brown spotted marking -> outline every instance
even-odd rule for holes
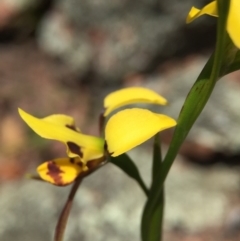
[[[77,128],[73,125],[70,125],[66,124],[65,126],[70,129],[74,131],[78,132]]]
[[[83,158],[83,154],[81,150],[81,147],[76,144],[72,142],[67,142],[68,147],[72,153],[76,154],[82,158]]]
[[[69,159],[71,164],[75,164],[75,158],[71,158]]]
[[[78,162],[76,163],[79,167],[83,168],[84,166],[82,162]]]
[[[82,168],[83,168],[83,163],[81,162],[76,161],[75,158],[69,158],[70,163],[73,164],[77,165]]]
[[[54,181],[54,184],[61,186],[66,185],[65,183],[64,185],[62,178],[60,174],[65,172],[63,171],[58,167],[54,161],[49,161],[47,165],[48,171],[46,174],[50,176]]]

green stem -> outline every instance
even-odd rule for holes
[[[163,228],[164,206],[164,191],[162,190],[160,197],[158,201],[157,206],[152,214],[152,216],[147,220],[146,221],[144,214],[142,218],[141,229],[142,240],[157,241],[161,241],[162,239]],[[161,152],[160,137],[158,133],[154,138],[153,153],[152,175],[152,185],[151,183],[150,193],[154,193],[155,192],[154,188],[155,184],[157,181],[157,177],[160,171],[162,164],[162,157]],[[148,204],[147,206],[149,200],[147,200],[145,207],[147,210],[148,206]],[[144,209],[143,215],[145,211]]]
[[[159,205],[161,209],[160,210],[160,215],[159,213],[160,218],[159,222],[160,228],[160,235],[159,233],[160,239],[158,240],[162,241],[163,235],[163,222],[164,224],[163,220],[164,216],[165,204],[165,196],[164,185],[163,183],[162,191],[160,196]]]
[[[225,52],[225,44],[227,36],[226,29],[226,24],[228,12],[229,4],[224,3],[225,0],[217,0],[218,8],[226,12],[222,16],[218,18],[217,31],[217,39],[215,51],[213,58],[211,57],[196,82],[200,82],[203,78],[205,83],[200,87],[202,87],[201,92],[206,94],[199,95],[199,99],[197,103],[198,107],[197,109],[194,105],[186,114],[188,116],[181,117],[183,110],[181,112],[179,118],[180,122],[178,122],[178,126],[176,128],[174,135],[179,135],[180,132],[183,135],[176,141],[171,143],[170,147],[164,160],[160,174],[161,178],[160,184],[164,182],[180,147],[198,117],[205,106],[211,94],[220,75],[221,68]],[[186,127],[182,132],[181,127],[182,122],[189,118],[189,115],[193,115],[192,116],[191,122],[188,121],[187,129]],[[209,66],[212,65],[212,69],[209,78],[205,79],[208,75],[209,71]],[[195,86],[195,84],[190,92],[189,96],[190,95]],[[173,137],[173,140],[177,139]],[[213,60],[213,66],[212,62]],[[182,107],[185,108],[185,106]]]
[[[162,156],[160,143],[160,135],[161,134],[157,133],[154,138],[153,151],[153,156],[152,173],[152,182],[151,187],[155,181],[156,180],[160,170],[162,162]]]
[[[163,230],[164,206],[165,208],[164,189],[164,185],[163,183],[162,191],[159,200],[158,204],[158,208],[156,209],[152,219],[151,228],[150,226],[151,229],[150,233],[153,234],[150,240],[155,240],[160,241],[162,240]],[[162,157],[161,144],[160,135],[158,132],[155,136],[154,141],[153,156],[152,177],[152,183],[150,191],[154,193],[154,183],[157,182],[157,177],[162,167]]]
[[[149,198],[145,206],[142,219],[142,237],[143,241],[152,241],[151,236],[149,233],[148,225],[151,221],[158,209],[163,189],[163,184],[171,167],[181,145],[185,139],[191,128],[206,104],[220,75],[221,65],[222,67],[225,49],[226,33],[226,24],[229,5],[229,1],[222,0],[218,0],[218,8],[220,17],[218,18],[217,33],[217,41],[214,55],[210,58],[189,93],[186,99],[183,107],[180,113],[174,135],[166,156],[159,172],[152,186]]]

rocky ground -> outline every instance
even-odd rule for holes
[[[155,1],[141,1],[141,5],[134,1],[130,7],[126,1],[60,1],[56,2],[38,1],[19,1],[16,6],[16,1],[0,1],[0,173],[0,240],[6,241],[51,240],[55,224],[69,191],[69,187],[62,188],[24,178],[25,173],[33,173],[38,164],[50,159],[65,155],[65,148],[60,144],[42,139],[34,134],[20,119],[17,113],[18,107],[38,116],[44,116],[54,113],[63,113],[73,116],[78,124],[85,133],[96,135],[98,131],[97,118],[102,109],[102,100],[106,94],[121,87],[141,85],[159,92],[169,100],[169,105],[165,107],[150,106],[154,111],[167,113],[176,119],[188,92],[205,63],[210,52],[212,40],[208,39],[209,46],[202,41],[195,41],[213,30],[214,22],[206,18],[187,29],[184,23],[186,13],[193,3],[187,0],[181,5],[173,0],[169,5]],[[240,208],[239,131],[240,116],[239,107],[240,76],[237,72],[227,76],[219,82],[208,104],[186,140],[166,182],[165,241],[206,241],[217,240],[234,241],[240,239]],[[145,199],[143,194],[133,181],[124,175],[115,166],[108,164],[85,180],[78,192],[70,218],[65,240],[101,241],[139,240],[139,220]],[[136,162],[148,184],[150,180],[150,168],[151,146],[149,141],[141,148],[133,150],[130,154]],[[169,131],[162,134],[165,151],[173,133]],[[29,21],[37,13],[36,21]],[[195,42],[199,49],[193,47]]]

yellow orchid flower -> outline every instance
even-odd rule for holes
[[[240,48],[240,16],[239,12],[240,6],[240,1],[238,0],[230,0],[229,13],[228,12],[227,27],[227,31],[232,40],[236,47]],[[216,1],[213,1],[201,9],[201,10],[194,7],[191,9],[187,17],[186,22],[189,23],[191,22],[202,15],[207,14],[213,16],[218,16],[217,3]]]
[[[96,137],[82,134],[78,128],[75,125],[73,118],[65,115],[53,115],[40,119],[33,116],[19,109],[19,113],[22,119],[39,135],[44,138],[49,139],[60,141],[66,145],[68,158],[62,158],[49,161],[39,166],[37,170],[40,176],[43,180],[47,181],[56,185],[61,185],[61,186],[69,184],[75,180],[80,174],[85,175],[89,170],[89,164],[93,165],[94,161],[98,163],[101,158],[103,159],[104,153],[104,139]]]
[[[96,168],[102,163],[104,162],[105,158],[103,157],[98,159],[92,160],[87,162],[87,169],[86,167],[84,168],[82,164],[79,160],[78,158],[59,158],[49,161],[45,162],[39,166],[38,165],[37,171],[42,179],[55,185],[60,186],[65,186],[72,183],[77,178],[81,176],[82,177],[93,171]]]
[[[53,160],[46,162],[45,162],[38,167],[37,170],[39,174],[42,179],[56,185],[61,186],[67,185],[71,183],[84,171],[81,165],[79,165],[79,160],[76,158],[59,158],[54,160]]]
[[[44,138],[48,139],[57,140],[66,144],[67,148],[67,152],[68,156],[72,158],[76,157],[80,158],[82,163],[86,164],[87,161],[92,159],[99,158],[102,154],[104,143],[103,139],[93,136],[85,135],[79,132],[79,130],[75,126],[73,118],[63,115],[52,115],[41,119],[34,117],[20,109],[19,108],[19,113],[23,120],[39,135]]]
[[[176,121],[168,116],[164,115],[157,114],[145,109],[137,108],[133,108],[131,109],[127,109],[120,111],[114,115],[110,118],[106,125],[105,132],[105,137],[108,149],[111,155],[115,157],[128,151],[139,145],[149,139],[157,133],[168,128],[170,128],[176,125]]]
[[[164,105],[168,104],[166,99],[155,92],[151,90],[141,87],[128,87],[130,88],[125,88],[111,93],[105,97],[104,102],[105,111],[104,116],[108,115],[113,111],[120,107],[136,103],[148,103],[155,104]]]
[[[55,159],[42,164],[36,169],[42,179],[53,184],[61,186],[67,185],[73,182],[76,178],[85,176],[97,168],[100,164],[105,162],[106,156],[106,152],[113,156],[117,156],[122,154],[139,145],[152,137],[158,132],[176,125],[176,121],[168,116],[155,113],[145,109],[136,108],[122,110],[111,116],[106,124],[105,131],[105,138],[96,137],[82,134],[75,124],[73,118],[65,115],[53,115],[43,118],[37,118],[19,109],[19,113],[22,119],[39,135],[44,138],[60,141],[66,145],[68,157]],[[109,114],[112,110],[130,103],[142,102],[149,103],[165,104],[166,100],[154,92],[144,88],[134,87],[115,92],[106,97],[105,102],[107,109],[105,115]],[[128,96],[133,93],[132,99]],[[113,101],[111,104],[111,98]]]

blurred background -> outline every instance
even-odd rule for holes
[[[176,119],[188,92],[214,48],[216,19],[205,16],[188,25],[184,24],[187,14],[192,6],[201,7],[209,1],[203,0],[62,0],[0,0],[0,241],[42,241],[52,240],[55,224],[71,187],[58,187],[24,178],[25,173],[34,173],[37,166],[44,161],[65,156],[65,146],[53,141],[43,140],[29,129],[18,116],[17,107],[41,118],[54,113],[62,113],[73,116],[81,130],[87,134],[98,135],[98,116],[102,109],[102,102],[105,95],[114,90],[129,86],[142,86],[152,89],[169,99],[169,105],[165,107],[150,106],[153,111],[166,113]],[[166,187],[165,241],[201,241],[222,240],[232,241],[240,239],[240,138],[239,134],[240,112],[240,74],[236,72],[225,77],[218,84],[209,102],[185,142],[167,180]],[[138,186],[113,165],[109,164],[85,180],[79,190],[74,203],[66,233],[66,241],[87,241],[92,240],[101,241],[140,240],[140,217],[145,198]],[[139,167],[146,182],[150,183],[151,161],[151,140],[140,147],[129,152]],[[171,139],[172,131],[162,132],[163,148],[165,152]]]

